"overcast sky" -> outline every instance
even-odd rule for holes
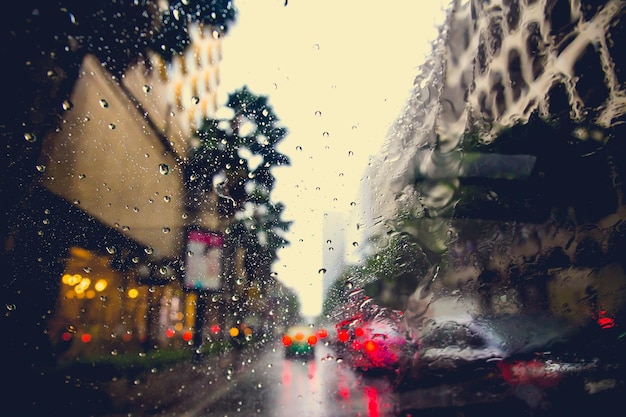
[[[223,58],[221,64],[220,104],[225,104],[227,95],[246,84],[254,94],[269,96],[269,103],[280,120],[278,124],[287,128],[289,133],[277,149],[291,158],[291,166],[273,170],[277,180],[272,201],[285,203],[284,220],[292,220],[293,224],[287,238],[292,244],[278,253],[279,258],[273,268],[279,279],[299,294],[304,315],[315,316],[320,313],[322,304],[322,274],[318,271],[323,268],[322,253],[325,238],[322,234],[323,214],[329,212],[348,213],[357,199],[360,182],[370,155],[377,154],[387,130],[403,108],[419,66],[429,54],[439,25],[443,19],[442,5],[449,3],[443,0],[374,2],[359,0],[234,0],[239,13],[237,21],[223,41]],[[351,250],[356,225],[346,223],[346,250]]]

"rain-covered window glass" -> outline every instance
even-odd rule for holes
[[[372,2],[316,0],[24,0],[7,4],[1,18],[3,70],[2,153],[2,308],[4,394],[0,414],[38,416],[345,416],[622,415],[625,404],[624,356],[626,349],[626,82],[624,54],[626,2],[622,0],[454,0]]]

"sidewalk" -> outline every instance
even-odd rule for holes
[[[182,362],[154,372],[142,375],[132,381],[125,379],[120,379],[103,384],[102,389],[107,393],[110,403],[106,412],[92,415],[111,417],[146,416],[162,415],[166,416],[181,415],[197,401],[224,384],[224,381],[236,377],[237,372],[242,369],[242,361],[254,356],[256,351],[263,348],[248,347],[240,351],[232,350],[220,355],[204,357],[197,361],[190,361]]]

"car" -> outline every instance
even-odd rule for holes
[[[396,376],[400,375],[405,369],[410,356],[407,350],[409,345],[401,312],[380,307],[374,304],[360,291],[351,297],[352,304],[364,307],[354,309],[346,308],[347,313],[335,326],[336,333],[333,346],[339,358],[350,367],[365,374],[390,374]]]
[[[315,347],[319,340],[316,332],[312,326],[299,325],[289,327],[282,337],[281,341],[284,348],[284,355],[288,358],[311,358],[315,356]]]
[[[533,408],[536,399],[531,393],[541,392],[542,397],[561,386],[568,386],[572,392],[586,393],[597,392],[609,384],[611,389],[622,382],[617,376],[623,369],[615,366],[615,352],[601,350],[600,345],[603,339],[607,346],[614,345],[610,339],[619,339],[619,335],[611,328],[598,328],[602,333],[585,343],[590,346],[585,355],[579,347],[585,344],[581,338],[592,333],[589,329],[583,333],[574,325],[565,320],[529,315],[510,315],[498,317],[473,317],[466,315],[458,317],[444,316],[429,320],[413,340],[417,345],[406,377],[398,390],[432,389],[453,384],[462,392],[475,392],[479,386],[485,391],[484,401],[501,401],[506,398],[516,398],[525,401]]]

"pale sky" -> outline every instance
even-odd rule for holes
[[[221,64],[220,104],[225,104],[227,95],[245,84],[254,94],[266,96],[279,120],[278,125],[288,128],[289,134],[277,148],[291,159],[291,166],[273,170],[277,180],[272,199],[285,204],[284,220],[294,221],[286,237],[292,244],[278,253],[279,258],[272,268],[280,280],[299,294],[304,316],[316,316],[321,312],[322,300],[322,253],[325,237],[321,235],[324,212],[348,213],[356,201],[360,183],[370,155],[377,154],[389,127],[400,113],[407,99],[419,66],[429,54],[443,16],[444,0],[378,2],[362,0],[289,0],[286,6],[284,0],[234,0],[239,13],[237,21],[223,41],[223,56]],[[346,224],[347,233],[353,233],[356,225]],[[355,237],[346,237],[347,252]]]

